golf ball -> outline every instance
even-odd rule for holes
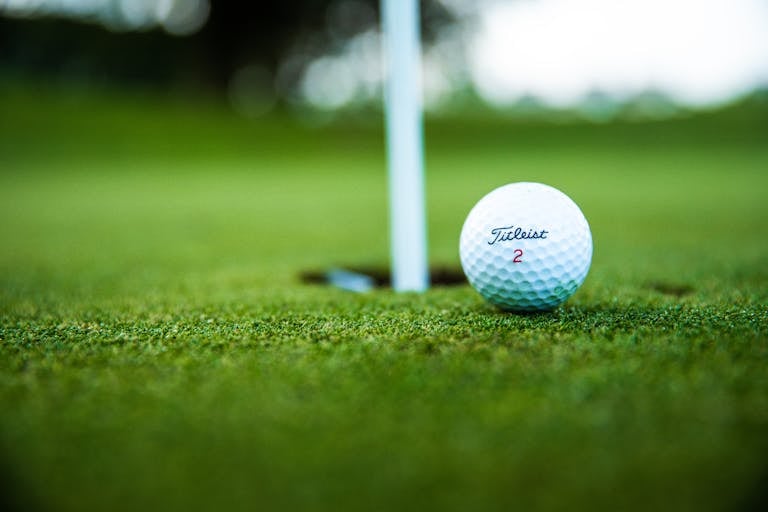
[[[485,195],[471,210],[462,228],[460,239],[460,258],[463,269],[471,285],[486,299],[503,310],[520,312],[549,310],[560,304],[572,295],[583,282],[590,267],[592,252],[592,239],[588,223],[578,206],[566,195],[553,187],[539,183],[521,182],[502,186]]]

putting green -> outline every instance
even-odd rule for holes
[[[502,183],[539,180],[563,190],[579,204],[591,224],[595,246],[592,268],[583,287],[564,306],[548,314],[521,316],[498,313],[466,285],[437,287],[422,295],[396,294],[387,289],[355,294],[299,280],[301,272],[338,266],[387,265],[386,182],[380,119],[354,119],[321,128],[304,128],[285,115],[252,123],[237,119],[215,104],[100,94],[90,96],[9,90],[0,99],[0,406],[0,469],[16,491],[4,499],[13,505],[69,510],[116,508],[345,509],[734,509],[759,500],[768,422],[768,200],[768,109],[758,100],[720,112],[669,121],[604,125],[521,123],[495,116],[433,120],[427,127],[430,258],[434,265],[458,267],[457,240],[464,217],[479,197]]]

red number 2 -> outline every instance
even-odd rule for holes
[[[513,259],[513,263],[521,263],[522,261],[521,256],[522,258],[523,252],[521,249],[516,249],[514,250],[515,258]]]

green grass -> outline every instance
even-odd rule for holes
[[[100,94],[93,97],[7,89],[0,96],[0,444],[0,468],[16,490],[3,499],[21,506],[57,510],[151,509],[316,510],[528,510],[532,509],[675,510],[731,510],[748,506],[766,469],[768,414],[768,109],[757,101],[722,112],[662,123],[599,125],[533,125],[497,119],[439,119],[427,124],[431,261],[458,267],[457,242],[462,220],[475,201],[492,188],[511,181],[538,180],[560,187],[579,203],[591,224],[595,245],[592,269],[583,287],[562,307],[548,314],[518,316],[494,311],[469,286],[437,287],[420,296],[381,290],[359,295],[299,281],[299,272],[339,265],[387,265],[386,182],[379,120],[357,120],[320,129],[302,128],[283,116],[249,124],[214,104]]]

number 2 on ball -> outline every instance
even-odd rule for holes
[[[522,261],[521,256],[522,258],[523,252],[521,249],[516,249],[514,250],[515,258],[513,259],[513,263],[521,263]]]

